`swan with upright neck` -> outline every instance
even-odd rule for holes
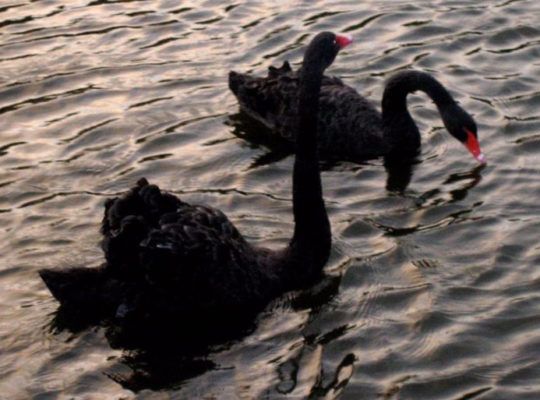
[[[419,71],[409,70],[397,73],[388,80],[384,90],[381,113],[366,99],[355,90],[336,77],[324,77],[320,93],[320,111],[318,117],[319,140],[318,145],[321,157],[334,160],[360,161],[371,158],[382,156],[388,161],[408,161],[417,156],[421,145],[420,133],[407,108],[407,95],[416,91],[423,91],[433,100],[449,133],[466,147],[479,162],[484,163],[486,159],[480,149],[475,121],[453,98],[440,82],[430,75]],[[275,134],[291,142],[296,140],[291,127],[298,112],[297,102],[299,79],[299,71],[293,71],[287,61],[280,68],[270,67],[267,77],[262,78],[231,71],[229,75],[229,87],[239,102],[241,110],[268,127]]]
[[[331,230],[323,198],[317,151],[317,123],[313,116],[318,114],[320,88],[324,70],[331,65],[339,50],[351,42],[350,38],[324,31],[314,37],[305,52],[302,72],[299,76],[298,121],[295,128],[297,140],[296,153],[293,171],[293,197],[294,231],[291,241],[285,248],[275,251],[250,245],[221,211],[203,205],[191,205],[149,183],[144,177],[127,194],[107,201],[101,230],[106,263],[100,268],[76,268],[65,270],[41,270],[40,275],[55,298],[65,307],[80,313],[95,313],[101,318],[112,318],[119,324],[129,321],[150,327],[169,319],[188,320],[190,325],[206,326],[208,321],[225,320],[229,323],[236,318],[249,318],[261,310],[269,301],[283,293],[310,285],[319,279],[330,254]]]

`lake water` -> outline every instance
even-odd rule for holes
[[[2,0],[0,10],[0,399],[335,399],[540,399],[540,4],[537,0],[321,1],[232,2],[228,1]],[[423,135],[423,149],[408,187],[404,191],[387,190],[387,175],[380,159],[361,164],[343,163],[324,166],[323,184],[334,235],[333,254],[326,268],[329,276],[315,288],[278,299],[259,317],[255,331],[193,360],[171,357],[144,357],[111,346],[100,326],[76,332],[50,329],[57,305],[37,275],[38,269],[99,265],[103,260],[98,231],[105,198],[124,192],[142,175],[189,202],[208,203],[223,210],[250,241],[273,247],[285,244],[292,231],[291,188],[292,156],[250,140],[258,131],[238,113],[238,105],[226,86],[229,69],[265,74],[267,66],[289,59],[297,67],[305,44],[320,30],[351,33],[356,41],[340,54],[327,73],[337,75],[379,105],[385,79],[405,67],[426,71],[437,77],[475,118],[488,164],[482,168],[444,129],[435,107],[425,95],[409,95],[409,105]]]

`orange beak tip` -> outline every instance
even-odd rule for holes
[[[474,158],[478,159],[476,160],[482,164],[487,164],[487,160],[484,154],[482,153],[479,154],[479,155]]]

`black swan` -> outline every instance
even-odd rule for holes
[[[445,88],[434,78],[427,73],[409,70],[398,73],[391,77],[386,84],[382,101],[382,114],[367,100],[355,90],[334,77],[323,77],[320,95],[320,110],[318,118],[318,146],[321,157],[336,160],[359,161],[384,155],[385,161],[396,162],[412,160],[417,156],[421,143],[420,133],[407,108],[407,95],[418,90],[425,92],[435,103],[449,133],[466,146],[475,158],[481,163],[485,163],[485,158],[480,149],[477,136],[477,127],[472,117],[460,107]],[[230,71],[229,76],[229,87],[237,99],[242,111],[265,125],[274,133],[291,142],[295,141],[294,132],[291,128],[298,112],[297,100],[299,83],[299,73],[292,70],[288,62],[284,62],[281,68],[269,67],[268,76],[262,78]]]
[[[318,113],[319,94],[323,72],[333,61],[339,50],[351,42],[350,38],[323,31],[314,38],[306,49],[299,85],[297,148],[293,172],[293,211],[295,224],[294,233],[288,246],[278,251],[251,246],[221,211],[205,206],[188,204],[142,179],[124,196],[107,200],[101,229],[106,263],[98,268],[75,268],[61,271],[46,269],[38,273],[60,305],[81,314],[91,313],[103,318],[109,318],[119,325],[135,323],[154,330],[161,323],[176,319],[182,321],[186,329],[191,328],[198,332],[237,320],[254,316],[274,298],[288,291],[303,288],[319,279],[330,252],[331,242],[331,230],[323,199],[317,151],[316,120],[312,117]]]

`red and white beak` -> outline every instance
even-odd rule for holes
[[[467,138],[467,142],[466,140],[465,145],[470,152],[474,157],[476,160],[483,164],[487,163],[486,162],[486,159],[484,155],[481,151],[479,143],[477,138],[472,132],[467,129],[465,129],[466,132],[468,137]]]
[[[340,48],[341,49],[342,49],[347,46],[353,42],[353,39],[351,35],[345,35],[347,34],[340,35],[336,34],[336,42]]]

